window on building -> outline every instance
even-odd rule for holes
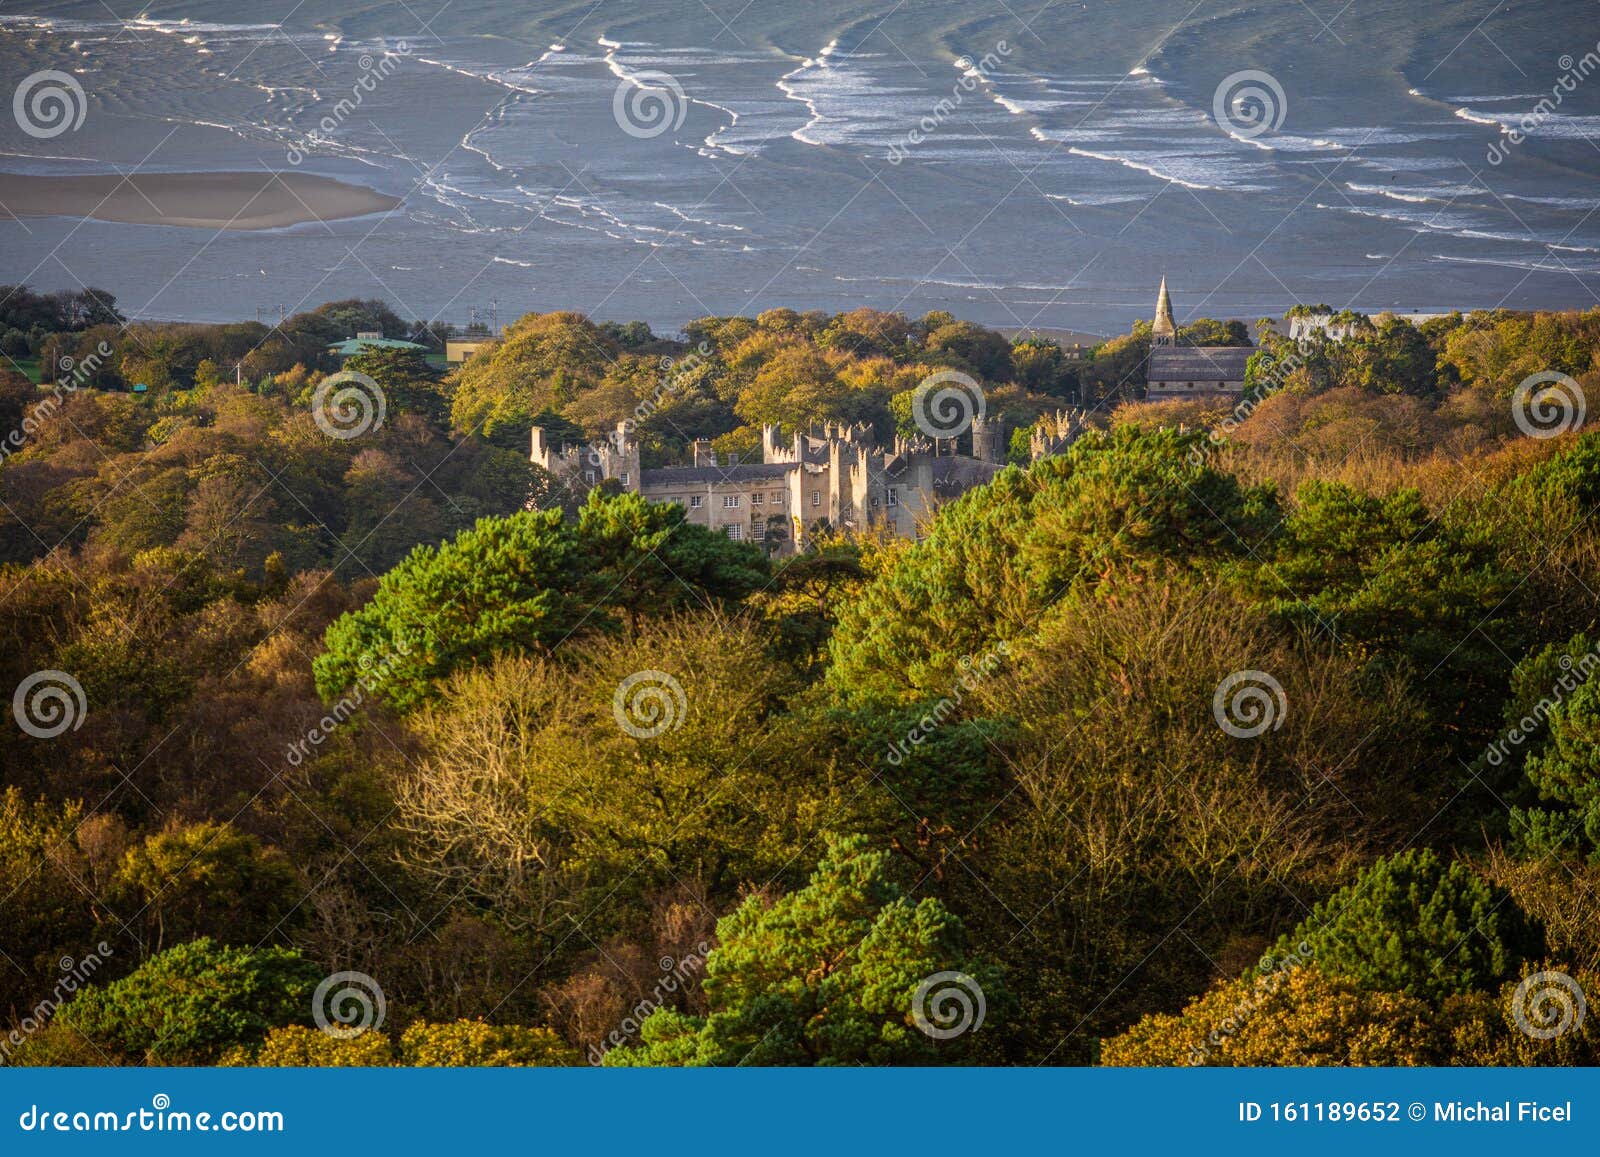
[[[898,501],[897,488],[893,487],[888,487],[886,494],[886,505],[890,507],[894,507],[898,505]]]
[[[739,495],[724,495],[722,504],[724,508],[738,508],[741,504]]]
[[[741,540],[743,536],[743,529],[741,525],[737,523],[729,523],[724,526],[723,530],[726,536],[732,540]]]
[[[775,506],[782,506],[784,497],[782,492],[774,492],[771,496],[771,504]]]
[[[586,484],[593,485],[596,480],[595,472],[591,470],[587,470],[582,473]]]
[[[696,495],[690,497],[689,504],[691,509],[697,509],[701,508],[702,502],[701,496]]]
[[[819,507],[821,496],[819,490],[813,490],[811,493],[811,497],[810,502],[813,507]]]
[[[622,486],[627,487],[629,484],[629,472],[622,472],[619,477],[620,482]]]
[[[753,493],[751,496],[751,506],[759,506],[764,504],[764,495],[760,493]]]
[[[751,538],[756,541],[764,541],[766,528],[764,522],[758,520],[752,524],[751,531]]]

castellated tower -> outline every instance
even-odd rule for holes
[[[990,480],[1001,470],[1006,451],[1001,423],[980,421],[974,424],[974,443],[979,456],[941,456],[927,439],[896,437],[890,445],[879,445],[871,426],[828,423],[786,435],[777,424],[762,428],[760,462],[740,462],[735,455],[714,454],[709,439],[695,440],[691,464],[640,470],[640,447],[623,422],[611,436],[587,445],[553,447],[540,427],[531,432],[530,459],[549,472],[577,498],[609,480],[654,502],[677,503],[689,524],[709,527],[732,539],[757,543],[771,553],[793,554],[829,531],[861,532],[884,530],[897,537],[914,538],[939,504]]]
[[[629,431],[629,423],[623,420],[606,438],[582,445],[563,444],[557,449],[549,445],[542,427],[533,427],[531,433],[530,460],[549,472],[562,484],[579,495],[607,480],[616,480],[624,490],[637,492],[641,485],[639,444]]]
[[[1000,420],[989,418],[983,415],[976,415],[973,419],[971,428],[972,444],[972,457],[980,461],[1003,466],[1007,456],[1004,425]]]
[[[1032,430],[1030,441],[1030,460],[1035,461],[1064,452],[1088,427],[1081,412],[1062,410],[1054,414],[1041,417]]]

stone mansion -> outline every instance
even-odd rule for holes
[[[531,459],[578,496],[609,480],[654,502],[673,502],[684,508],[691,523],[718,529],[732,539],[754,541],[777,555],[804,550],[821,530],[883,530],[895,536],[913,538],[938,505],[992,479],[1005,466],[1006,452],[1002,425],[979,416],[971,426],[974,454],[967,456],[943,452],[931,440],[896,438],[890,446],[878,446],[870,427],[833,424],[785,438],[776,424],[763,427],[761,462],[741,462],[735,454],[716,455],[707,439],[694,442],[692,464],[653,469],[641,469],[639,445],[625,421],[605,440],[589,445],[551,447],[542,428],[532,429]],[[1034,454],[1057,451],[1083,428],[1075,416],[1061,415],[1035,430]]]

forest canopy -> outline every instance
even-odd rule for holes
[[[0,732],[0,923],[14,967],[0,974],[6,1063],[302,1065],[1165,1064],[1594,1064],[1600,1049],[1594,1018],[1562,1017],[1600,976],[1600,687],[1588,678],[1600,661],[1600,436],[1577,421],[1529,433],[1520,407],[1535,374],[1600,389],[1600,313],[1491,312],[1426,321],[1352,315],[1348,334],[1296,341],[1259,326],[1243,398],[1150,403],[1141,397],[1146,324],[1077,358],[1046,337],[869,310],[698,319],[675,337],[566,312],[525,316],[456,368],[425,350],[369,349],[339,364],[327,346],[366,330],[438,344],[381,302],[339,301],[270,325],[127,325],[103,293],[65,295],[11,292],[0,335],[20,370],[0,370],[0,550],[0,685],[24,704]],[[833,533],[794,557],[734,541],[612,485],[576,499],[528,461],[530,427],[577,444],[631,423],[649,465],[680,461],[696,438],[750,454],[765,423],[849,422],[906,434],[908,393],[941,368],[967,374],[1013,431],[1011,466],[940,509],[913,540]],[[381,990],[384,1019],[348,1039],[322,1031],[318,990],[351,973]],[[384,403],[355,435],[330,434],[319,407],[339,369],[375,382]],[[1030,429],[1069,407],[1089,431],[1035,459]],[[1245,326],[1197,319],[1182,340],[1239,343]],[[92,373],[62,371],[103,346]]]

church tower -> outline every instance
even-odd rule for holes
[[[1165,277],[1163,276],[1160,285],[1155,317],[1152,328],[1152,346],[1174,346],[1176,339],[1176,327],[1174,321]]]

